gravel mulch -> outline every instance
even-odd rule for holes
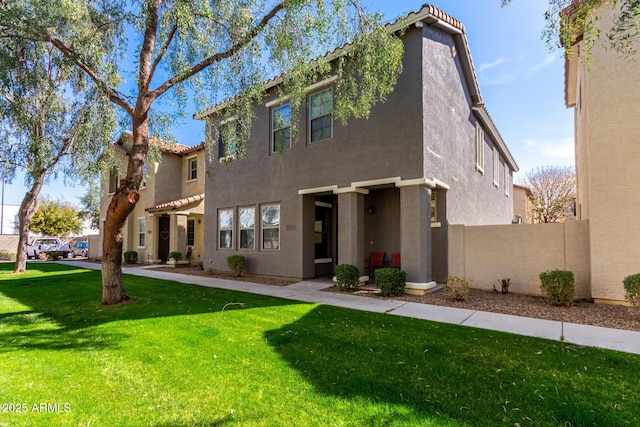
[[[559,307],[550,305],[544,297],[540,296],[510,293],[506,295],[496,291],[489,291],[473,289],[471,296],[464,301],[456,301],[447,297],[443,291],[438,291],[421,296],[405,295],[394,297],[382,297],[373,293],[357,293],[366,297],[399,300],[403,301],[484,311],[588,325],[627,330],[640,331],[640,313],[631,307],[605,304],[596,304],[588,300],[577,300],[572,307]],[[174,269],[166,267],[157,268],[162,271],[219,278],[227,280],[237,280],[263,284],[273,286],[286,286],[297,282],[296,280],[277,277],[246,274],[238,278],[226,272],[207,270],[203,270],[196,266],[188,266]],[[329,292],[342,292],[334,286],[325,290]]]

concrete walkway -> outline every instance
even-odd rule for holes
[[[375,312],[485,329],[566,342],[579,345],[609,349],[636,354],[640,354],[640,332],[614,329],[555,321],[464,309],[393,300],[386,300],[346,294],[324,292],[321,290],[334,285],[330,280],[304,281],[287,286],[272,286],[176,273],[167,266],[167,271],[151,270],[158,265],[148,266],[123,267],[123,273],[223,289],[241,291],[299,301],[337,306],[351,309]],[[60,261],[64,264],[90,269],[100,269],[100,264],[80,261]]]

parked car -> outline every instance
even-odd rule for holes
[[[72,252],[69,244],[62,244],[58,238],[35,238],[27,247],[27,258],[38,258],[41,252],[42,253],[50,252],[54,251],[61,252],[63,258],[69,257]]]
[[[82,257],[87,257],[88,251],[88,242],[86,241],[78,241],[74,246],[72,249],[73,255],[74,258],[79,256]]]

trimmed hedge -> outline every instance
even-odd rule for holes
[[[169,259],[173,259],[176,263],[177,262],[181,261],[182,257],[182,253],[178,251],[173,251],[175,252],[170,252],[168,256]]]
[[[123,255],[124,257],[125,264],[136,264],[138,260],[138,255],[137,251],[125,251]]]
[[[640,273],[627,276],[623,281],[623,285],[626,292],[625,295],[625,299],[632,304],[635,309],[640,310]]]
[[[444,291],[448,297],[457,301],[463,301],[471,295],[470,280],[464,277],[450,276],[446,278],[446,283]]]
[[[235,277],[240,277],[246,270],[246,260],[244,256],[240,255],[232,255],[227,257],[227,262],[229,270],[233,273]]]
[[[560,306],[572,306],[575,298],[575,282],[574,275],[571,271],[561,270],[555,270],[551,271],[547,271],[540,274],[541,286],[541,290],[546,297],[553,305]]]
[[[381,289],[381,296],[395,296],[404,294],[406,283],[406,272],[396,268],[382,268],[375,270],[375,282],[377,287]]]
[[[348,264],[341,264],[336,266],[336,285],[340,290],[345,291],[354,291],[358,289],[360,276],[359,269],[355,266]]]

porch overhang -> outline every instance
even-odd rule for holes
[[[333,185],[309,188],[297,190],[299,195],[338,194],[352,193],[369,194],[370,189],[398,187],[398,188],[414,186],[424,186],[431,189],[439,188],[447,190],[451,187],[445,183],[435,178],[430,179],[426,178],[406,179],[399,177],[391,177],[371,180],[352,182],[349,186],[341,187],[337,185]]]
[[[200,194],[194,195],[166,202],[161,203],[145,209],[146,212],[150,214],[159,214],[176,213],[176,211],[180,210],[184,211],[188,207],[192,214],[202,214],[205,212],[197,212],[199,209],[204,199],[204,193]]]

